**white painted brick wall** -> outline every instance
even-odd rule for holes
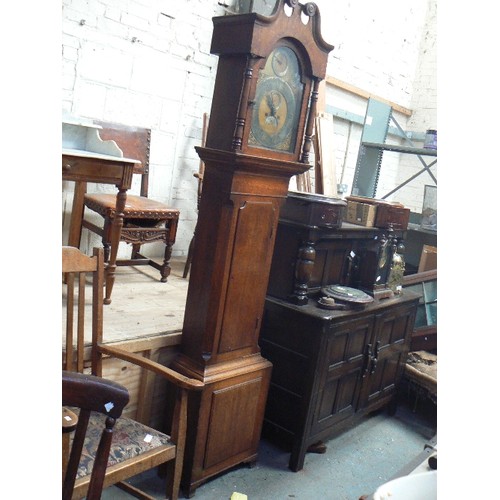
[[[394,111],[394,116],[403,129],[422,133],[429,128],[436,128],[436,0],[420,0],[416,2],[401,2],[394,0],[382,2],[363,2],[316,0],[321,12],[323,37],[336,47],[330,55],[327,71],[329,75],[371,93],[413,110],[411,118]],[[337,180],[348,185],[348,195],[351,189],[359,148],[362,126],[334,117],[334,135],[332,146],[335,150]],[[376,196],[383,196],[423,167],[416,156],[385,152]],[[325,103],[364,117],[368,100],[335,87],[327,86]],[[423,174],[393,195],[388,200],[398,200],[417,212],[421,212],[424,184],[433,184],[428,174]],[[389,135],[387,143],[401,142]],[[420,148],[423,143],[415,143]]]
[[[193,147],[201,142],[202,114],[210,110],[217,58],[209,53],[212,31],[212,16],[224,14],[217,2],[198,0],[186,0],[182,2],[137,0],[122,2],[114,0],[63,0],[63,42],[62,63],[63,110],[78,116],[144,127],[152,129],[150,165],[150,196],[182,210],[174,255],[185,255],[196,223],[197,181],[192,174],[198,170],[199,160]],[[72,183],[63,183],[63,241],[67,241],[69,219],[72,197]],[[89,251],[92,246],[101,244],[98,237],[83,230],[82,249]],[[162,256],[163,245],[144,245],[145,255]],[[115,192],[113,186],[89,185],[89,191]],[[131,193],[139,193],[139,178],[134,178]],[[119,255],[127,255],[130,249],[123,243]]]
[[[424,25],[420,33],[420,49],[413,84],[413,90],[410,108],[415,111],[405,124],[408,131],[424,132],[428,129],[437,129],[437,35],[436,31],[437,19],[437,0],[428,0],[428,9]],[[428,172],[424,172],[392,196],[416,212],[421,213],[425,185],[436,185]],[[415,155],[401,155],[395,184],[399,185],[423,169],[423,165]],[[428,156],[421,157],[427,165],[436,158]],[[429,168],[437,180],[437,164]],[[414,144],[419,147],[424,146],[421,141]]]
[[[62,27],[62,109],[75,115],[143,127],[152,128],[150,196],[180,209],[181,215],[174,255],[186,255],[196,221],[197,181],[192,174],[199,169],[199,159],[194,149],[201,141],[202,114],[210,111],[217,59],[209,53],[212,33],[212,16],[224,14],[224,9],[217,0],[186,0],[179,2],[171,0],[63,0]],[[323,37],[335,46],[328,63],[327,74],[416,111],[408,123],[401,117],[401,127],[421,131],[435,126],[436,101],[435,72],[435,0],[364,2],[315,0],[321,12]],[[359,145],[361,126],[335,118],[333,143],[338,180],[351,186]],[[364,117],[367,100],[335,88],[327,88],[326,103]],[[405,175],[398,156],[385,158],[381,183],[385,186]],[[67,241],[68,222],[72,196],[72,183],[63,183],[63,241]],[[99,239],[85,230],[83,250],[100,244]],[[151,256],[162,256],[163,246],[146,245],[143,252]],[[109,186],[89,186],[89,189],[112,190]],[[134,179],[133,193],[138,193],[138,179]],[[412,187],[410,199],[419,199]],[[125,245],[119,255],[129,254]]]

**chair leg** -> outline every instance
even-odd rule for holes
[[[141,245],[142,244],[132,244],[132,249],[131,258],[133,259],[137,258],[138,254],[140,253]]]
[[[167,279],[170,274],[171,270],[169,263],[171,257],[173,244],[171,243],[167,243],[165,248],[164,259],[163,263],[160,270],[161,274],[161,282],[167,282]]]
[[[66,472],[68,463],[68,459],[70,450],[70,437],[69,433],[63,433],[62,436],[62,478],[63,482],[66,474]]]
[[[172,500],[177,500],[181,483],[183,465],[185,449],[187,425],[187,411],[188,395],[186,389],[179,389],[176,395],[177,400],[174,408],[171,435],[172,439],[176,444],[176,454],[175,459],[166,464],[167,468],[166,497]]]
[[[108,262],[109,261],[111,245],[110,244],[110,238],[111,226],[109,221],[106,217],[104,224],[102,236],[102,243],[104,251],[104,262]]]
[[[166,481],[166,498],[173,500],[178,500],[178,495],[180,487],[180,481],[181,477],[182,467],[177,467],[177,459],[172,460],[166,464],[166,472],[167,476]]]
[[[104,258],[104,262],[108,262],[109,261],[110,251],[110,245],[103,241]]]

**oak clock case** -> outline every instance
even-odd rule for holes
[[[334,48],[323,40],[320,33],[319,14],[314,8],[303,6],[294,0],[286,0],[292,14],[285,13],[285,0],[279,0],[275,13],[271,17],[254,13],[213,17],[214,28],[210,52],[219,58],[205,146],[195,148],[205,166],[179,356],[171,364],[176,371],[204,382],[204,390],[190,399],[186,447],[181,485],[189,498],[205,480],[239,464],[256,462],[272,367],[271,363],[262,357],[258,342],[280,210],[287,196],[290,179],[309,170],[308,151],[311,146],[319,82],[325,77],[328,54]],[[308,24],[302,21],[303,12],[310,16]]]

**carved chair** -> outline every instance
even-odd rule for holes
[[[116,266],[126,266],[149,265],[160,271],[161,277],[160,282],[166,282],[171,270],[169,263],[176,237],[179,215],[179,210],[168,206],[163,203],[148,198],[149,184],[149,155],[151,130],[147,129],[103,122],[95,122],[103,128],[98,132],[102,140],[114,140],[126,157],[140,160],[141,164],[133,172],[141,175],[140,196],[127,194],[123,224],[120,241],[132,244],[131,259],[117,259]],[[113,220],[116,215],[116,195],[103,193],[87,193],[84,198],[84,204],[86,208],[100,215],[103,219],[103,225],[98,225],[84,217],[82,221],[82,226],[102,237],[105,261],[107,262],[112,251],[111,246],[111,232]],[[142,244],[161,242],[165,244],[164,258],[161,264],[150,258],[146,257],[140,253]],[[105,296],[105,304],[110,303],[111,297]]]
[[[62,370],[62,404],[68,406],[77,411],[77,425],[63,480],[62,500],[71,500],[80,463],[94,464],[88,472],[91,478],[86,496],[87,500],[100,500],[111,446],[115,424],[129,401],[129,394],[126,388],[112,381],[91,375]],[[92,451],[93,461],[87,461],[89,454],[87,443],[93,444],[98,442],[97,451]],[[72,429],[65,426],[63,421],[63,432]]]
[[[62,365],[63,370],[82,373],[91,371],[91,375],[111,379],[127,387],[130,392],[131,402],[120,419],[116,421],[103,487],[115,485],[140,498],[143,494],[125,480],[147,470],[160,466],[166,470],[166,498],[177,499],[181,476],[186,435],[188,394],[192,391],[201,391],[203,383],[180,374],[147,357],[151,350],[146,348],[144,356],[126,350],[115,345],[103,343],[103,299],[104,263],[102,248],[95,248],[92,256],[87,256],[75,247],[62,247],[63,290],[65,321],[65,330]],[[97,446],[95,442],[88,445],[86,458],[79,465],[72,498],[79,499],[86,496],[89,486],[88,462],[93,460],[93,451]],[[165,405],[172,403],[172,409],[166,409],[162,417],[166,421],[160,426],[151,424],[151,388],[156,385],[166,390]],[[85,293],[90,286],[93,293]],[[90,333],[88,325],[91,316]]]

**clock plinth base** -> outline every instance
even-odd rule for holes
[[[256,462],[258,447],[271,374],[272,365],[259,354],[255,354],[230,361],[202,367],[196,365],[188,358],[181,356],[175,361],[172,367],[182,374],[202,380],[205,384],[203,391],[190,402],[187,440],[181,488],[188,498],[194,496],[196,489],[213,476],[240,464],[252,464]]]

